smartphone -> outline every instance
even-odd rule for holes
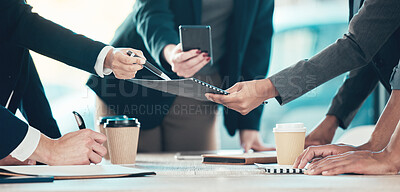
[[[182,45],[183,51],[188,51],[194,49],[198,49],[206,53],[211,57],[211,61],[210,61],[212,64],[212,44],[211,31],[211,27],[207,25],[180,25],[179,27],[180,41]]]

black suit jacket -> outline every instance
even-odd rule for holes
[[[345,81],[334,98],[327,114],[336,116],[338,118],[340,127],[344,128],[348,127],[362,105],[378,84],[380,81],[388,92],[391,93],[391,88],[389,82],[394,67],[398,64],[400,57],[400,27],[389,39],[374,58],[373,61],[366,66],[359,69],[354,70],[350,72]],[[349,1],[350,19],[351,19],[353,15],[357,14],[358,10],[353,9],[354,2],[351,0]]]
[[[228,88],[238,81],[265,78],[268,70],[270,57],[272,33],[272,17],[274,6],[274,0],[235,0],[227,36],[227,51],[220,63],[220,75],[224,81],[223,88]],[[172,71],[170,66],[161,56],[163,48],[169,44],[176,44],[180,43],[178,32],[178,25],[201,25],[201,16],[202,0],[138,0],[133,7],[133,11],[118,29],[112,42],[113,45],[134,47],[144,51],[145,56],[150,62],[157,63],[161,69],[174,78],[178,78]],[[144,129],[153,128],[160,125],[175,97],[170,95],[117,80],[111,76],[102,80],[96,77],[91,77],[87,83],[109,106],[110,110],[115,109],[123,113],[137,117],[141,122]],[[259,129],[261,114],[264,107],[260,106],[244,117],[231,109],[225,112],[225,124],[230,135],[235,134],[236,129]],[[137,78],[157,78],[146,70],[142,70],[137,73]]]
[[[0,77],[0,144],[0,159],[6,156],[16,148],[25,136],[28,126],[13,115],[18,108],[32,127],[34,127],[50,137],[57,138],[61,136],[56,123],[53,117],[41,83],[28,49],[32,50],[70,65],[95,74],[94,67],[98,54],[105,45],[102,43],[91,40],[81,35],[76,34],[69,30],[63,27],[43,18],[37,14],[31,12],[31,7],[22,0],[0,0],[0,67],[2,70]],[[13,90],[13,95],[7,110],[5,106]]]

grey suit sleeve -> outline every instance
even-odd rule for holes
[[[318,86],[343,73],[366,65],[371,62],[373,58],[384,44],[400,25],[400,0],[366,0],[362,8],[356,16],[351,20],[348,31],[343,38],[339,39],[334,43],[310,59],[301,61],[294,65],[285,69],[270,77],[270,79],[279,93],[278,102],[285,104],[299,97]]]
[[[400,65],[400,60],[399,63],[393,70],[393,72],[390,79],[390,83],[392,90],[400,90],[400,67],[399,69]]]
[[[337,117],[339,121],[339,126],[343,128],[347,128],[353,119],[362,105],[368,97],[378,84],[379,79],[371,63],[370,65],[363,67],[358,69],[352,70],[339,90],[332,101],[330,108],[327,115],[333,115]]]

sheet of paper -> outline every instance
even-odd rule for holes
[[[141,85],[145,87],[172,94],[175,95],[197,99],[197,100],[208,101],[206,97],[205,98],[205,93],[217,93],[221,94],[222,93],[216,90],[219,88],[213,88],[204,84],[199,83],[196,79],[192,78],[186,78],[188,79],[165,80],[157,80],[135,79],[131,79],[127,80],[127,81]]]
[[[2,169],[3,170],[23,175],[51,176],[58,177],[65,177],[88,176],[96,176],[117,175],[128,175],[146,173],[151,173],[151,171],[146,170],[142,169],[127,167],[116,165],[85,165],[63,166],[53,166],[39,165],[37,166],[0,166],[0,173]]]

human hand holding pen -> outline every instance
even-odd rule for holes
[[[247,114],[260,105],[264,103],[265,100],[278,96],[278,92],[272,83],[269,79],[263,79],[261,80],[257,80],[241,82],[237,83],[226,91],[230,93],[229,95],[222,95],[218,94],[206,93],[205,96],[211,101],[221,104],[242,114],[243,115]]]
[[[142,52],[143,51],[127,48],[112,48],[108,53],[105,59],[104,63],[104,67],[112,70],[116,78],[121,79],[130,79],[134,78],[137,72],[143,68],[143,64],[145,64],[146,60]],[[133,52],[136,56],[137,55],[141,57],[132,57],[127,54],[128,50],[129,51]]]

